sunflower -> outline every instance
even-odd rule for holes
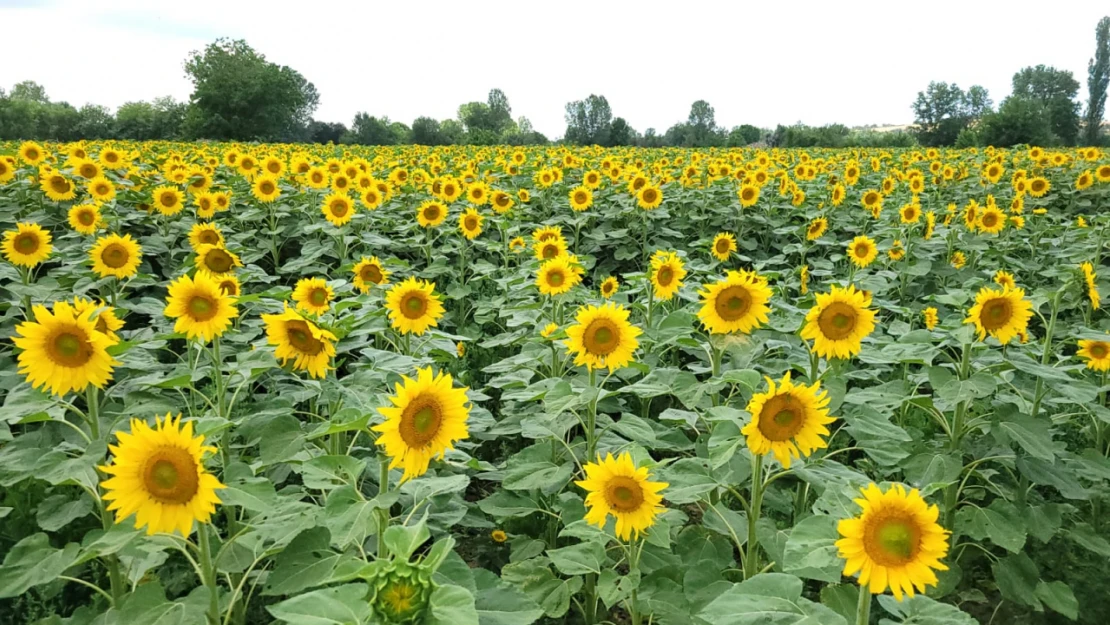
[[[508,536],[506,532],[500,529],[496,529],[491,531],[490,536],[493,541],[497,543],[503,543],[508,540]]]
[[[584,365],[590,369],[606,367],[612,372],[629,364],[632,360],[632,355],[639,345],[637,338],[643,331],[628,322],[629,311],[622,306],[609,302],[599,307],[589,306],[579,308],[576,317],[576,324],[567,328],[567,350],[575,356],[575,365]]]
[[[275,178],[281,178],[285,171],[286,167],[284,161],[273,155],[263,158],[261,168],[266,174]]]
[[[219,245],[203,244],[196,247],[196,256],[193,262],[200,272],[206,273],[216,278],[231,275],[235,268],[244,266],[236,254]]]
[[[839,206],[842,204],[846,196],[846,188],[841,184],[836,184],[832,190],[830,200],[834,207]]]
[[[33,141],[25,141],[19,146],[17,154],[21,160],[31,165],[37,165],[45,160],[48,154],[39,144]]]
[[[808,292],[809,270],[808,265],[803,265],[799,271],[799,276],[800,280],[799,289],[801,295],[806,295]]]
[[[205,453],[215,453],[214,447],[204,445],[204,435],[193,436],[193,422],[181,424],[181,414],[175,418],[168,414],[162,419],[156,418],[156,427],[152,428],[143,420],[131,419],[129,432],[117,432],[118,444],[109,446],[112,456],[110,464],[98,468],[111,477],[101,483],[105,491],[103,499],[110,502],[106,509],[115,512],[115,522],[119,523],[134,514],[136,528],[146,527],[147,534],[180,532],[185,538],[191,534],[194,522],[208,523],[220,500],[216,491],[226,487],[203,467],[202,459]]]
[[[194,223],[190,229],[189,238],[190,244],[194,251],[199,249],[203,245],[208,245],[220,247],[224,246],[224,239],[220,229],[215,223]]]
[[[239,280],[233,275],[227,275],[222,277],[218,278],[218,284],[221,291],[225,294],[234,297],[238,297],[241,293],[241,286]]]
[[[938,310],[934,307],[928,307],[923,310],[923,317],[926,328],[931,331],[935,328],[938,323]]]
[[[1012,273],[1000,269],[996,271],[992,278],[995,283],[1005,288],[1016,288],[1016,282]]]
[[[7,183],[15,177],[15,166],[13,162],[4,157],[0,157],[0,184]]]
[[[870,294],[855,289],[853,284],[844,289],[834,285],[829,293],[816,293],[816,304],[807,314],[801,334],[802,339],[815,341],[811,350],[821,357],[846,359],[858,354],[861,349],[861,340],[872,332],[876,326],[874,320],[876,312],[868,308],[871,304]]]
[[[416,380],[402,375],[403,382],[395,385],[395,394],[389,398],[392,406],[378,408],[386,421],[370,429],[380,433],[375,443],[383,448],[391,460],[390,468],[403,468],[402,482],[426,474],[431,459],[444,457],[446,451],[453,448],[454,443],[469,438],[467,423],[470,411],[465,388],[454,388],[451,374],[434,372],[431,366],[418,370]]]
[[[1040,177],[1034,177],[1029,180],[1029,192],[1033,197],[1038,198],[1042,197],[1047,194],[1051,187],[1051,183],[1046,178]]]
[[[354,211],[353,203],[349,196],[344,192],[335,192],[325,197],[321,207],[321,211],[327,220],[337,228],[351,221]]]
[[[102,301],[96,302],[79,297],[75,297],[72,304],[76,317],[91,317],[97,331],[105,335],[114,343],[118,342],[119,338],[116,332],[124,327],[124,322],[115,315],[115,309]]]
[[[216,205],[216,210],[220,212],[226,211],[230,209],[232,194],[230,191],[224,191],[211,194]]]
[[[958,270],[963,268],[966,264],[966,255],[961,251],[958,250],[953,252],[949,260],[952,267]]]
[[[1078,341],[1079,350],[1076,355],[1084,360],[1087,368],[1095,371],[1104,372],[1110,370],[1110,342],[1097,340],[1085,340]]]
[[[313,322],[302,317],[286,304],[281,314],[263,314],[262,319],[266,326],[268,344],[276,346],[275,357],[282,361],[283,366],[292,359],[294,369],[307,372],[312,378],[322,378],[326,376],[330,360],[335,354],[334,344],[337,339],[332,333],[320,328]]]
[[[930,240],[934,234],[936,223],[936,217],[935,212],[931,211],[925,212],[926,222],[926,229],[923,238],[926,240]]]
[[[810,386],[792,383],[789,370],[777,385],[770,377],[766,378],[769,389],[752,397],[746,409],[751,415],[751,420],[742,430],[752,454],[763,456],[770,452],[786,469],[790,468],[792,458],[808,457],[813,451],[828,447],[822,436],[829,436],[829,430],[824,426],[836,420],[828,415],[828,396],[816,382]]]
[[[89,253],[93,272],[102,278],[112,276],[119,279],[130,278],[136,274],[141,260],[142,247],[128,234],[121,236],[117,234],[110,234],[97,239]]]
[[[901,261],[905,256],[906,252],[901,240],[896,239],[893,242],[887,253],[889,258],[894,261]]]
[[[441,203],[435,200],[428,200],[419,206],[417,210],[417,220],[420,226],[425,228],[436,227],[443,223],[447,216],[448,212],[447,208]]]
[[[760,196],[760,189],[758,186],[751,184],[744,184],[738,189],[737,194],[742,207],[746,208],[754,205],[757,203]]]
[[[504,214],[511,210],[514,205],[514,201],[509,193],[501,190],[496,190],[492,193],[490,204],[497,214]]]
[[[387,294],[386,303],[393,328],[403,334],[413,333],[422,336],[429,327],[436,327],[438,319],[444,314],[444,308],[434,291],[435,283],[419,280],[414,277],[410,277],[404,281],[392,287]]]
[[[878,252],[877,246],[873,240],[865,235],[859,235],[847,247],[847,253],[852,263],[861,268],[866,267],[874,261],[877,256]]]
[[[591,189],[583,185],[572,189],[568,195],[571,208],[576,212],[585,211],[593,204],[593,195]]]
[[[770,309],[768,305],[772,293],[765,280],[753,272],[747,271],[729,271],[725,278],[709,285],[699,292],[703,303],[697,315],[704,327],[712,334],[722,334],[738,332],[747,334],[767,322]]]
[[[1032,314],[1032,304],[1025,297],[1024,289],[1018,288],[1004,287],[1000,290],[984,287],[977,292],[975,305],[970,309],[964,323],[974,323],[980,340],[984,339],[987,334],[994,337],[1004,345],[1014,338],[1020,331],[1024,331]]]
[[[509,248],[512,252],[517,253],[523,252],[527,246],[526,242],[523,237],[518,236],[512,239],[509,243]]]
[[[67,302],[62,301],[54,303],[53,312],[42,305],[34,305],[33,310],[34,321],[21,322],[16,328],[16,335],[12,339],[16,347],[22,351],[18,354],[19,371],[34,388],[49,389],[54,395],[61,396],[70,391],[82,391],[90,384],[102,389],[111,378],[113,366],[120,364],[108,354],[107,349],[119,341],[97,330],[92,309],[78,310]]]
[[[55,172],[43,177],[40,183],[42,189],[50,200],[58,202],[72,200],[76,195],[76,188],[73,182],[62,174]]]
[[[362,257],[358,263],[354,266],[353,271],[354,276],[353,281],[354,285],[363,293],[369,292],[373,285],[383,285],[388,283],[389,271],[385,270],[381,262],[375,255],[373,258]]]
[[[811,221],[807,228],[806,237],[808,241],[814,241],[821,237],[828,230],[828,220],[824,217],[818,217]]]
[[[1083,273],[1088,292],[1088,297],[1090,301],[1092,308],[1096,310],[1100,309],[1101,299],[1097,284],[1097,276],[1092,263],[1088,261],[1084,261],[1080,266]]]
[[[900,210],[900,219],[902,224],[917,224],[921,216],[921,210],[920,205],[912,202],[904,205]]]
[[[280,186],[277,179],[268,175],[264,175],[256,178],[252,185],[252,193],[256,199],[264,203],[272,203],[280,197],[281,193]]]
[[[522,189],[524,188],[518,190],[517,194],[519,201],[526,204],[530,202],[531,197],[529,189]]]
[[[720,261],[727,261],[733,253],[735,253],[738,249],[736,238],[732,233],[722,232],[715,235],[712,245],[711,252],[714,257]]]
[[[313,315],[319,315],[329,311],[330,303],[334,296],[333,290],[323,278],[302,278],[297,282],[292,295],[296,308]]]
[[[89,181],[87,188],[89,194],[98,202],[107,202],[114,198],[116,194],[116,190],[113,184],[106,178],[102,176],[98,176]]]
[[[617,291],[619,287],[619,283],[616,277],[610,276],[603,280],[599,288],[599,292],[603,298],[608,299],[612,297]]]
[[[1094,182],[1095,177],[1091,170],[1084,171],[1077,177],[1074,185],[1076,190],[1083,190],[1092,186]]]
[[[612,515],[616,520],[615,533],[619,538],[626,541],[633,537],[639,538],[640,534],[653,526],[657,516],[665,511],[660,492],[668,487],[668,483],[650,481],[651,475],[647,467],[636,467],[629,453],[623,452],[615,460],[610,452],[604,459],[599,457],[597,462],[589,462],[583,467],[587,478],[574,483],[588,492],[584,503],[588,510],[584,518],[588,523],[604,529],[608,516]]]
[[[159,213],[165,216],[171,216],[175,215],[183,210],[184,206],[183,202],[184,198],[183,194],[177,187],[171,186],[161,186],[154,189],[152,196],[152,204]]]
[[[309,187],[316,190],[321,190],[329,186],[330,179],[330,175],[327,170],[319,166],[312,166],[304,176],[305,184]]]
[[[479,206],[484,205],[489,201],[491,193],[489,186],[482,182],[474,182],[469,185],[466,190],[467,200],[471,203]]]
[[[646,184],[636,194],[638,206],[642,209],[647,210],[652,210],[660,206],[663,200],[663,193],[660,188],[652,184]]]
[[[674,252],[657,251],[651,259],[651,272],[650,277],[655,297],[662,300],[671,300],[681,287],[683,279],[687,273],[682,262]]]
[[[1110,164],[1102,165],[1095,169],[1095,173],[1097,180],[1101,183],[1105,183],[1110,182]]]
[[[877,190],[873,189],[869,189],[862,194],[861,201],[863,208],[870,211],[874,214],[881,211],[883,204],[883,195]]]
[[[198,272],[194,279],[185,274],[170,284],[164,314],[175,320],[174,332],[185,333],[188,339],[198,338],[206,342],[223,334],[231,324],[231,320],[238,316],[234,298],[224,293],[216,279],[203,272]]]
[[[564,254],[542,263],[537,272],[536,284],[541,294],[553,296],[560,295],[569,291],[580,282],[580,274],[572,264],[569,256]]]
[[[5,231],[2,248],[4,256],[8,261],[17,266],[31,268],[48,259],[53,250],[50,233],[34,222],[17,223],[17,229]]]
[[[567,245],[564,238],[560,237],[536,242],[533,247],[535,254],[535,258],[540,261],[550,260],[559,256],[567,254]]]
[[[532,233],[532,237],[534,241],[539,242],[555,239],[563,239],[562,235],[561,226],[555,225],[554,226],[546,225],[535,229]]]
[[[554,323],[548,323],[540,332],[541,337],[548,339],[552,337],[558,330],[559,328],[558,324]]]
[[[469,208],[460,216],[459,223],[459,228],[465,238],[471,241],[481,234],[483,222],[485,218],[474,208]]]
[[[1004,229],[1007,222],[1006,217],[1002,211],[994,206],[989,206],[982,210],[978,217],[978,230],[991,234],[998,234]]]
[[[896,484],[883,493],[876,484],[871,484],[861,491],[863,498],[854,500],[862,509],[861,516],[842,520],[838,524],[838,532],[842,538],[835,542],[840,556],[847,561],[843,574],[849,577],[859,571],[859,585],[868,587],[873,594],[882,594],[889,586],[897,600],[901,600],[904,593],[913,597],[915,588],[924,593],[927,585],[935,585],[939,582],[933,570],[948,570],[941,561],[949,550],[948,533],[936,522],[940,511],[935,505],[927,505],[916,488],[908,492],[902,485]]]

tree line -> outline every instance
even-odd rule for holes
[[[543,145],[551,142],[524,117],[514,118],[507,94],[493,88],[485,101],[463,103],[453,119],[416,118],[410,125],[360,111],[349,125],[313,119],[320,98],[314,85],[293,68],[272,63],[243,40],[220,39],[186,58],[184,69],[194,88],[187,103],[168,97],[122,104],[115,112],[93,103],[77,108],[65,102],[51,102],[42,86],[28,80],[15,85],[7,93],[0,87],[0,140],[31,139],[70,141],[87,139],[269,141],[377,145],[417,144],[422,145]],[[782,147],[874,147],[1012,145],[1020,144],[1059,145],[1096,144],[1107,139],[1100,132],[1110,80],[1110,18],[1102,18],[1096,29],[1096,51],[1088,66],[1088,96],[1085,112],[1076,98],[1080,85],[1070,72],[1042,65],[1022,69],[1013,76],[1011,94],[995,109],[986,88],[975,85],[965,91],[955,83],[933,82],[914,101],[915,124],[909,133],[854,129],[838,124],[815,127],[799,124],[766,129],[747,124],[727,128],[717,125],[714,107],[704,100],[694,101],[685,121],[679,121],[661,133],[650,127],[639,133],[623,117],[615,116],[605,96],[596,94],[565,104],[563,143],[582,145],[662,147],[735,147],[755,144]]]

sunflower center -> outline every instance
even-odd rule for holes
[[[443,417],[440,405],[431,397],[416,397],[403,412],[399,432],[402,438],[409,447],[420,448],[425,446],[433,440],[440,431]]]
[[[643,489],[633,478],[625,476],[613,476],[609,481],[606,488],[607,500],[610,506],[621,512],[631,512],[639,509],[644,501]]]
[[[218,305],[213,299],[206,295],[202,295],[198,294],[193,296],[187,304],[187,308],[191,317],[198,321],[207,321],[215,317],[218,311]]]
[[[33,161],[39,159],[39,152],[33,148],[31,149],[27,149],[25,152],[27,159]]]
[[[77,221],[81,224],[85,226],[92,226],[95,222],[95,218],[92,212],[87,210],[83,210],[78,213],[77,217]]]
[[[334,216],[338,217],[342,217],[346,215],[348,211],[348,207],[345,201],[336,201],[331,204],[331,211]]]
[[[668,266],[665,266],[659,270],[657,274],[657,280],[661,286],[669,286],[673,282],[674,276],[673,269]]]
[[[406,582],[397,580],[382,594],[384,607],[395,616],[404,616],[413,609],[417,593],[416,588],[412,585]]]
[[[575,193],[574,198],[576,204],[585,204],[587,200],[587,196],[585,192],[580,191]],[[646,193],[645,196],[646,199]]]
[[[589,324],[583,334],[583,342],[586,349],[589,353],[599,356],[605,356],[615,351],[620,345],[618,328],[609,319],[596,319]]]
[[[48,353],[52,361],[66,367],[80,367],[86,364],[92,357],[92,350],[83,331],[76,328],[63,328],[48,344]]]
[[[477,218],[468,216],[465,220],[464,226],[468,230],[476,230],[478,226],[477,223]]]
[[[187,450],[177,447],[164,446],[156,449],[147,460],[143,467],[141,475],[147,493],[161,503],[183,505],[189,503],[197,493],[199,485],[199,474],[196,460]]]
[[[211,250],[205,255],[204,264],[207,269],[213,273],[219,274],[226,273],[232,268],[233,262],[231,257],[226,251],[216,248]]]
[[[380,284],[382,277],[380,269],[373,265],[369,265],[361,269],[360,276],[364,281],[376,284]]]
[[[555,245],[546,245],[542,251],[542,257],[546,260],[550,260],[558,255],[558,247]]]
[[[402,301],[401,312],[406,317],[414,320],[422,318],[426,314],[427,308],[427,302],[423,292],[411,292],[405,296]]]
[[[424,215],[425,219],[429,221],[435,221],[439,216],[440,212],[438,206],[431,206],[426,208],[425,207]]]
[[[994,331],[1005,326],[1010,321],[1013,312],[1011,302],[1005,298],[994,298],[984,303],[980,317],[983,327],[989,331]]]
[[[159,201],[164,207],[169,208],[175,206],[177,202],[177,197],[175,193],[170,192],[166,192],[160,195]]]
[[[198,238],[202,244],[217,245],[219,242],[219,236],[214,230],[202,230]]]
[[[857,311],[851,306],[843,302],[833,302],[822,311],[818,318],[818,323],[823,335],[830,340],[841,340],[847,338],[855,329],[857,317]]]
[[[727,240],[721,240],[717,242],[716,248],[719,254],[726,254],[729,250],[729,244]]]
[[[754,194],[754,190],[750,189],[744,189],[742,193],[744,201],[749,201],[753,198]]]
[[[863,243],[859,243],[855,248],[855,252],[856,256],[861,258],[865,257],[869,254],[870,248],[869,244]]]
[[[17,236],[14,243],[17,250],[24,254],[30,254],[36,252],[40,246],[40,240],[36,233],[28,232],[26,233],[22,233]]]
[[[734,285],[728,287],[719,293],[714,303],[715,312],[723,319],[727,321],[734,321],[743,317],[751,307],[752,301],[750,292],[742,286]]]
[[[325,289],[317,288],[312,291],[309,297],[312,304],[316,306],[324,306],[327,302],[327,293]]]
[[[869,206],[877,202],[877,194],[873,193],[869,193],[864,196],[864,203]]]
[[[549,273],[547,277],[548,282],[552,286],[559,287],[565,282],[565,278],[562,272],[558,270],[554,270]]]
[[[260,189],[263,194],[270,194],[274,192],[276,186],[269,180],[261,182]]]
[[[1096,359],[1104,359],[1110,352],[1110,348],[1108,348],[1107,344],[1099,342],[1101,343],[1096,343],[1089,348],[1089,351],[1092,357]]]
[[[117,243],[111,243],[103,251],[101,255],[101,259],[104,264],[110,268],[115,269],[121,268],[129,261],[129,252],[125,247]]]
[[[299,352],[312,356],[319,354],[324,348],[323,342],[315,338],[309,328],[306,322],[301,320],[293,320],[286,323],[286,332],[289,343]]]
[[[865,531],[865,538],[864,543],[867,554],[878,563],[885,566],[896,566],[911,561],[916,555],[920,548],[920,534],[913,519],[899,515],[876,519]]]
[[[758,427],[762,435],[772,442],[783,442],[791,439],[801,430],[805,423],[805,408],[798,399],[790,393],[776,395],[765,403],[759,415]]]

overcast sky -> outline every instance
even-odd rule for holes
[[[552,138],[564,134],[564,103],[596,93],[607,97],[613,112],[641,132],[652,126],[661,132],[687,116],[691,102],[703,98],[715,106],[717,123],[727,127],[747,123],[770,128],[779,123],[899,124],[912,122],[911,102],[931,79],[986,86],[996,105],[1009,93],[1011,75],[1021,67],[1041,63],[1072,71],[1081,84],[1080,97],[1085,105],[1087,60],[1093,55],[1095,23],[1110,10],[1106,0],[1058,0],[1047,3],[930,0],[926,4],[878,1],[702,2],[606,2],[601,0],[396,2],[360,1],[296,2],[96,0],[0,0],[0,35],[5,56],[0,64],[0,88],[30,79],[44,85],[51,99],[110,106],[167,95],[185,101],[192,89],[181,68],[185,57],[218,37],[242,38],[273,62],[291,66],[316,85],[321,97],[316,119],[349,123],[358,110],[410,124],[415,117],[454,118],[459,103],[484,99],[490,88],[499,87],[508,95],[514,117],[528,116],[535,128]]]

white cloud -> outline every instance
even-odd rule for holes
[[[805,0],[784,3],[714,2],[604,2],[580,0],[557,2],[286,3],[198,0],[187,3],[58,0],[44,3],[23,2],[0,10],[7,59],[0,66],[0,87],[29,79],[43,84],[51,98],[79,105],[91,102],[115,107],[127,101],[170,95],[186,100],[192,89],[181,68],[186,55],[220,36],[243,38],[273,61],[294,67],[314,83],[322,96],[316,118],[347,123],[359,110],[409,123],[417,116],[454,117],[459,103],[484,99],[489,88],[500,87],[509,97],[515,116],[528,116],[536,128],[551,137],[562,135],[564,103],[595,93],[607,96],[615,115],[624,116],[639,132],[651,126],[661,132],[686,116],[694,99],[709,100],[721,125],[794,123],[904,123],[912,119],[910,104],[931,79],[986,86],[997,104],[1008,94],[1011,75],[1022,66],[1041,63],[1072,71],[1081,83],[1080,98],[1086,99],[1086,64],[1093,52],[1095,22],[1109,10],[1102,1],[1066,1],[1045,5],[936,0],[928,5],[867,1],[833,3]]]

